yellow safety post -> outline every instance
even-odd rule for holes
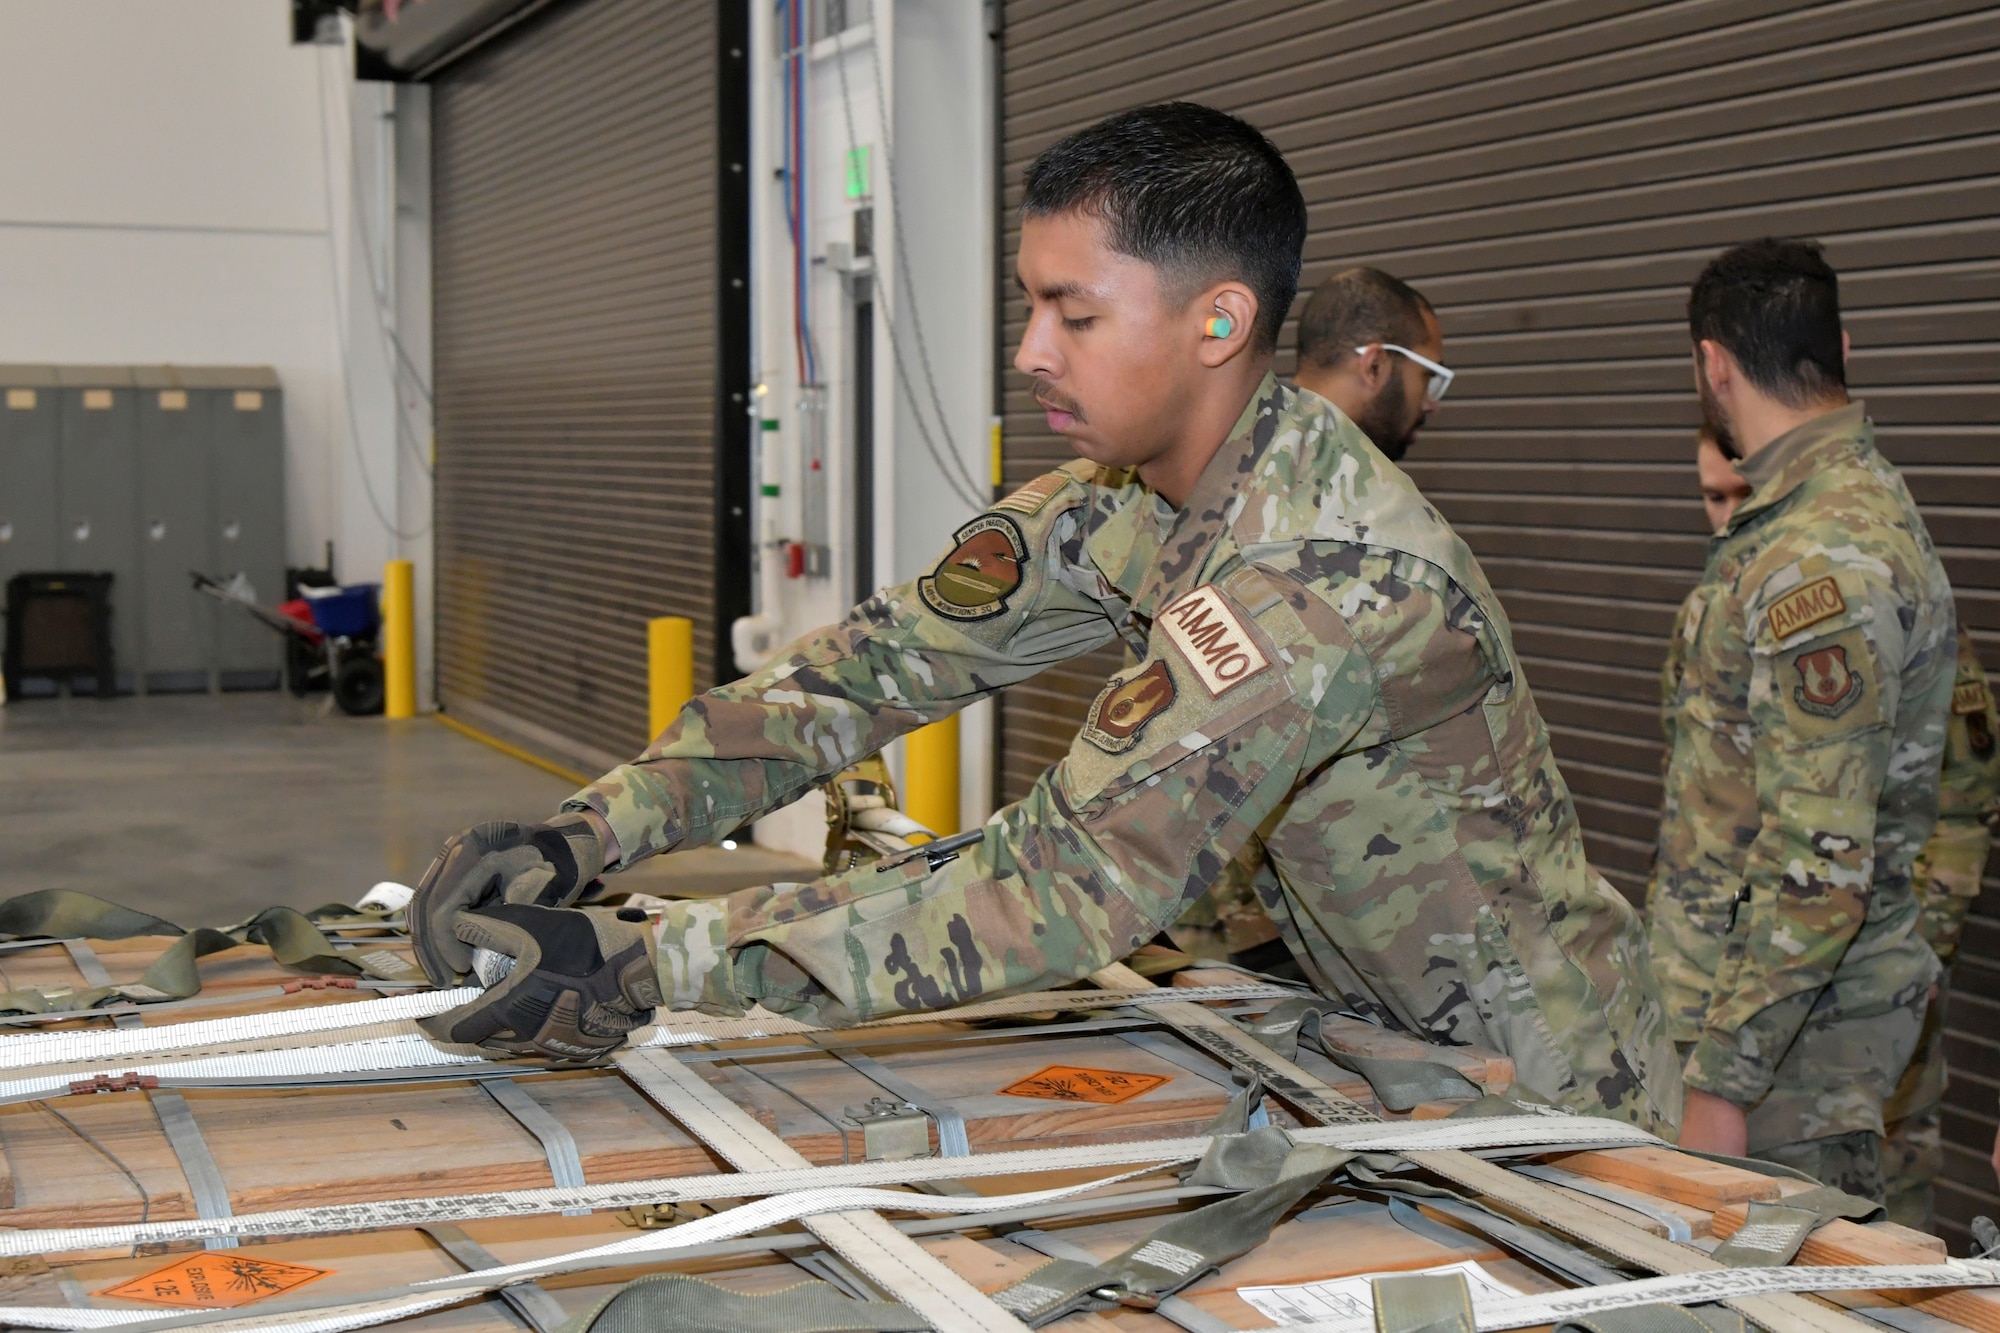
[[[956,714],[909,734],[905,740],[905,777],[903,788],[905,814],[942,837],[960,831],[960,800],[959,719]]]
[[[668,616],[650,619],[648,628],[649,740],[663,732],[693,695],[693,622],[685,617]]]
[[[412,561],[396,559],[386,562],[382,591],[382,650],[385,680],[385,715],[392,720],[415,717],[417,709],[415,638],[414,579]]]

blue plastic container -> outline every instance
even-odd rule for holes
[[[307,600],[316,627],[327,636],[355,639],[372,639],[379,629],[378,584],[360,584],[346,586],[336,590],[301,589],[301,595]]]

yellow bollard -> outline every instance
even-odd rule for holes
[[[385,679],[385,716],[391,719],[406,719],[416,716],[415,618],[413,566],[409,560],[391,560],[386,563],[382,591],[381,618],[381,641]]]
[[[693,624],[689,618],[669,616],[650,619],[648,625],[649,739],[658,738],[693,695]]]
[[[956,714],[909,734],[905,739],[905,765],[903,789],[905,814],[942,837],[957,833],[960,828],[960,804],[959,719]]]

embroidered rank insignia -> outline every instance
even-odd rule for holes
[[[1865,687],[1865,678],[1847,664],[1846,649],[1836,645],[1799,653],[1792,661],[1801,682],[1794,687],[1794,697],[1800,708],[1814,716],[1827,719],[1839,718],[1851,709],[1860,699]]]
[[[1175,700],[1177,691],[1166,661],[1156,659],[1136,675],[1122,680],[1115,678],[1102,689],[1088,712],[1082,732],[1082,737],[1106,753],[1121,754],[1134,746],[1148,722],[1171,707]]]
[[[1013,520],[990,512],[963,527],[954,534],[957,545],[930,574],[918,579],[918,591],[926,605],[941,616],[960,621],[982,620],[1000,614],[1021,581],[1026,552],[1025,541]]]
[[[1955,685],[1952,698],[1952,713],[1965,716],[1985,713],[1991,705],[1991,696],[1984,680],[1963,681]]]
[[[1782,641],[1807,628],[1845,612],[1845,603],[1834,577],[1828,574],[1785,595],[1772,605],[1767,613],[1767,620],[1775,640]]]
[[[992,508],[1014,511],[1026,515],[1033,515],[1046,505],[1047,501],[1064,488],[1072,479],[1067,472],[1053,471],[1036,478],[995,503]]]
[[[1162,612],[1157,622],[1171,644],[1182,654],[1211,697],[1217,697],[1268,668],[1269,661],[1228,603],[1212,585],[1204,585],[1182,597]]]

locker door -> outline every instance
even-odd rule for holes
[[[215,612],[223,609],[191,587],[190,570],[209,571],[211,394],[189,390],[172,370],[139,370],[135,409],[138,420],[140,557],[139,584],[145,609],[143,670],[148,693],[208,690],[212,665]]]
[[[213,371],[201,377],[210,384],[200,391],[209,399],[211,451],[210,573],[218,577],[246,574],[260,602],[271,606],[283,598],[285,558],[284,446],[281,397],[274,373],[261,370],[236,373]],[[281,677],[282,642],[274,632],[243,615],[218,618],[216,642],[220,689],[276,689]]]
[[[15,573],[57,569],[57,394],[53,369],[45,367],[0,366],[0,590]]]
[[[129,367],[63,367],[58,369],[60,434],[58,477],[58,569],[73,572],[111,573],[112,642],[119,691],[134,689],[144,641],[144,601],[138,573],[137,420],[134,381]]]

